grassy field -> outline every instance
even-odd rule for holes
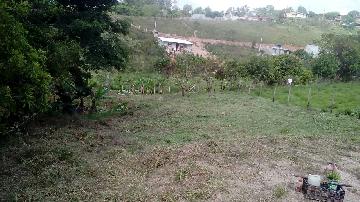
[[[216,45],[208,44],[207,46],[206,44],[206,49],[211,53],[221,58],[230,59],[235,59],[240,61],[245,60],[251,56],[253,56],[257,54],[258,53],[257,50],[245,47],[234,46],[224,45]]]
[[[225,21],[193,21],[189,20],[157,18],[156,20],[157,24],[157,30],[164,33],[177,34],[183,36],[193,36],[195,30],[197,30],[197,36],[201,38],[220,39],[250,42],[254,41],[259,42],[262,37],[265,43],[275,43],[299,45],[302,46],[311,43],[315,40],[319,40],[322,33],[330,33],[349,34],[349,32],[339,26],[327,23],[318,23],[313,25],[308,22],[304,22],[300,21],[296,22],[290,22],[283,24],[279,24],[264,22]],[[131,17],[134,25],[139,25],[144,29],[153,30],[155,19],[153,18],[137,17]]]
[[[336,113],[360,113],[360,82],[350,82],[348,83],[325,83],[313,84],[306,86],[293,86],[291,89],[290,105],[291,104],[303,107],[307,107],[308,101],[309,89],[311,88],[310,108],[317,109],[324,111],[332,111]],[[289,87],[278,87],[276,92],[275,101],[282,103],[288,103]],[[271,100],[273,96],[274,87],[270,88],[266,88],[262,89],[258,88],[254,91],[253,90],[253,95],[259,95],[268,99]]]
[[[359,166],[360,120],[352,117],[306,110],[301,107],[288,106],[259,97],[237,92],[228,92],[209,95],[200,93],[182,97],[179,94],[119,97],[116,93],[108,95],[108,100],[103,100],[103,105],[110,107],[114,104],[126,102],[128,109],[127,113],[114,112],[91,117],[85,115],[73,117],[45,118],[33,124],[27,134],[0,140],[1,163],[0,168],[0,200],[63,201],[75,200],[94,201],[114,200],[125,201],[287,201],[303,201],[302,195],[293,191],[294,181],[293,174],[319,173],[326,162],[333,161],[339,165],[343,182],[351,184],[355,187],[347,189],[347,201],[360,201],[360,179]]]

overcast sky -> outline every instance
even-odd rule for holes
[[[231,6],[235,7],[239,7],[244,5],[248,5],[252,8],[263,7],[267,5],[274,5],[276,9],[280,9],[288,7],[296,8],[300,5],[304,6],[308,10],[315,11],[313,12],[320,13],[334,11],[338,11],[342,14],[346,14],[352,10],[356,10],[360,11],[360,0],[178,0],[178,6],[181,7],[186,4],[191,4],[194,8],[199,6],[204,7],[210,6],[214,10],[225,10]]]

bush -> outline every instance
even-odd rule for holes
[[[294,79],[294,83],[300,83],[300,78],[303,73],[303,66],[299,58],[293,55],[279,55],[281,56],[277,56],[273,57],[272,62],[272,69],[273,81],[278,83],[280,84],[285,83],[285,82],[288,78],[292,78]]]
[[[314,74],[319,76],[320,77],[328,79],[332,79],[335,78],[337,72],[339,67],[339,63],[335,56],[333,54],[325,53],[321,53],[318,58],[314,59],[311,66],[312,66],[312,70]]]
[[[22,25],[15,20],[16,19],[4,10],[0,4],[0,27],[0,70],[3,78],[0,81],[0,130],[8,125],[19,121],[35,113],[45,111],[48,107],[50,95],[50,86],[51,78],[44,68],[44,62],[45,60],[44,53],[36,50],[27,43],[26,38],[26,32]]]

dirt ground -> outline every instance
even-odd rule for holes
[[[336,162],[341,172],[342,182],[354,186],[346,189],[346,201],[360,201],[360,146],[351,140],[359,134],[357,129],[349,130],[359,121],[348,118],[344,118],[338,122],[335,116],[307,112],[300,109],[274,104],[260,98],[253,98],[241,95],[219,95],[215,98],[210,98],[206,95],[184,98],[160,95],[143,97],[121,98],[127,100],[132,111],[126,115],[113,115],[93,120],[77,117],[48,119],[35,125],[26,136],[20,137],[1,146],[2,161],[0,175],[0,200],[41,200],[58,201],[77,200],[106,201],[112,200],[129,201],[304,201],[302,195],[294,191],[295,175],[321,174],[323,166],[330,162]],[[336,130],[330,127],[319,132],[329,135],[310,136],[306,135],[322,125],[332,122]],[[334,136],[330,132],[338,133],[338,130],[348,131],[349,138]],[[265,135],[266,131],[276,134],[278,130],[285,135]],[[296,125],[293,128],[279,129],[286,124]],[[304,136],[295,136],[300,131]],[[271,129],[271,125],[279,125]]]
[[[206,44],[219,45],[237,46],[241,47],[252,48],[252,42],[229,41],[225,40],[208,39],[195,37],[189,37],[179,36],[175,34],[173,34],[159,33],[159,36],[167,37],[171,37],[188,40],[189,41],[193,43],[192,52],[197,55],[200,55],[204,57],[208,57],[212,54],[206,50],[205,46]],[[271,49],[274,45],[275,44],[257,43],[254,47],[254,48],[264,50],[271,50]],[[284,43],[283,47],[290,50],[291,51],[295,51],[301,49],[305,48],[304,47],[285,44]]]

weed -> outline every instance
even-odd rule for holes
[[[181,182],[185,180],[189,175],[190,172],[189,169],[181,169],[177,171],[175,175],[175,181],[177,182]]]
[[[205,200],[210,198],[210,195],[208,191],[204,190],[191,190],[186,192],[186,199],[192,201]]]
[[[341,176],[340,173],[333,171],[329,173],[328,173],[326,177],[327,177],[328,180],[339,181],[341,180]]]
[[[283,199],[281,198],[287,197],[285,196],[289,193],[288,192],[285,187],[281,186],[277,186],[274,190],[273,192],[273,196],[278,199]]]

